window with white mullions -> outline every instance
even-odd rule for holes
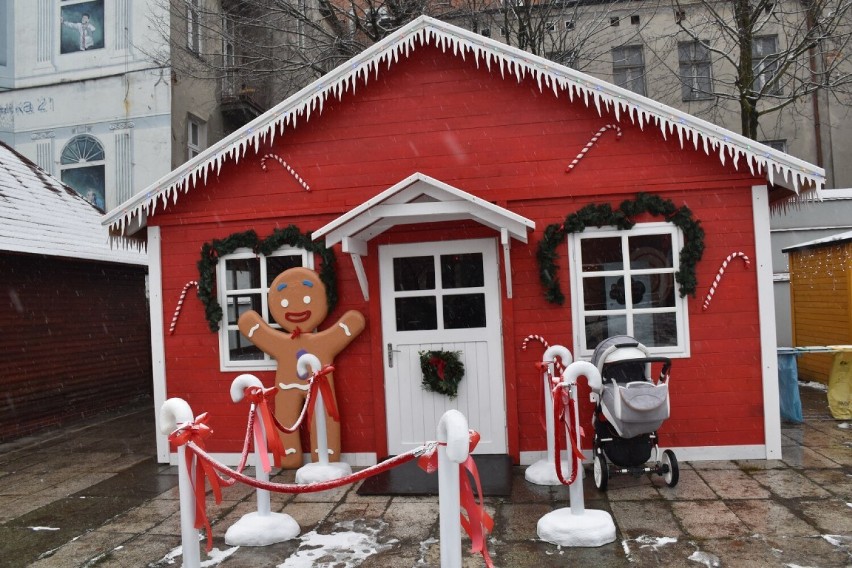
[[[269,356],[260,350],[247,338],[240,333],[237,323],[241,314],[248,310],[253,310],[260,314],[273,328],[281,328],[270,316],[268,304],[268,290],[273,280],[281,273],[289,268],[305,266],[312,269],[313,263],[312,255],[303,249],[284,247],[269,255],[257,254],[247,249],[241,249],[229,255],[222,256],[217,266],[217,289],[224,316],[220,331],[220,357],[222,369],[275,369],[275,362]]]
[[[656,353],[670,355],[686,355],[688,350],[686,335],[686,304],[677,292],[676,276],[681,239],[678,228],[668,223],[650,223],[637,226],[628,231],[588,229],[582,233],[570,235],[572,282],[572,299],[575,331],[581,355],[590,355],[598,343],[611,336],[624,334],[632,336]]]

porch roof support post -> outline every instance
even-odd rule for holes
[[[503,250],[505,272],[506,288],[507,298],[511,299],[513,296],[512,280],[511,271],[510,248],[510,239],[507,228],[504,227],[500,229],[501,242]]]
[[[367,276],[363,264],[362,257],[367,255],[368,246],[366,242],[361,240],[350,237],[343,237],[341,244],[344,253],[349,253],[351,257],[364,300],[369,302],[369,292]]]

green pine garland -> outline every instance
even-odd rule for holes
[[[569,233],[581,232],[590,226],[614,226],[620,230],[628,230],[635,225],[634,217],[643,213],[664,217],[665,220],[680,228],[683,233],[685,241],[679,256],[681,266],[675,275],[681,297],[689,294],[694,296],[697,284],[695,273],[696,264],[702,259],[704,248],[704,232],[698,220],[693,219],[691,210],[685,205],[678,208],[671,200],[667,200],[653,194],[638,193],[635,200],[624,200],[616,211],[608,204],[591,204],[567,216],[564,222],[552,224],[545,228],[543,239],[539,242],[537,254],[541,282],[545,288],[545,298],[549,303],[564,304],[565,297],[561,290],[558,274],[556,247],[563,242]]]
[[[320,279],[325,285],[329,312],[333,310],[338,300],[336,285],[336,261],[333,251],[321,243],[314,242],[309,233],[303,235],[294,224],[282,229],[277,229],[266,239],[260,240],[254,230],[235,233],[223,239],[214,240],[210,243],[204,243],[201,250],[201,257],[197,264],[199,272],[198,295],[205,307],[205,313],[209,328],[213,332],[218,332],[220,323],[223,317],[223,311],[217,299],[215,291],[215,271],[220,257],[230,254],[241,248],[249,248],[257,254],[268,255],[284,245],[300,248],[319,255],[322,260]]]
[[[457,398],[458,386],[464,375],[464,363],[459,359],[460,352],[456,351],[419,351],[422,376],[422,387],[426,390],[446,395],[453,399]],[[439,374],[439,367],[437,360],[443,361],[443,379]]]

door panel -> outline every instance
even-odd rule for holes
[[[458,409],[467,417],[470,427],[478,431],[482,437],[475,453],[505,453],[507,449],[499,286],[496,244],[492,239],[380,246],[381,293],[387,419],[389,453],[398,454],[435,439],[438,420],[450,408]],[[424,390],[421,385],[420,352],[430,350],[458,351],[466,368],[456,399]]]

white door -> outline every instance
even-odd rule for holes
[[[380,246],[379,250],[388,448],[390,455],[397,455],[435,439],[438,421],[447,409],[459,409],[467,418],[470,427],[482,436],[475,453],[490,454],[507,453],[504,369],[501,335],[501,310],[497,245],[494,239],[479,239]],[[465,368],[456,399],[425,390],[421,387],[420,352],[431,350],[458,351]]]

